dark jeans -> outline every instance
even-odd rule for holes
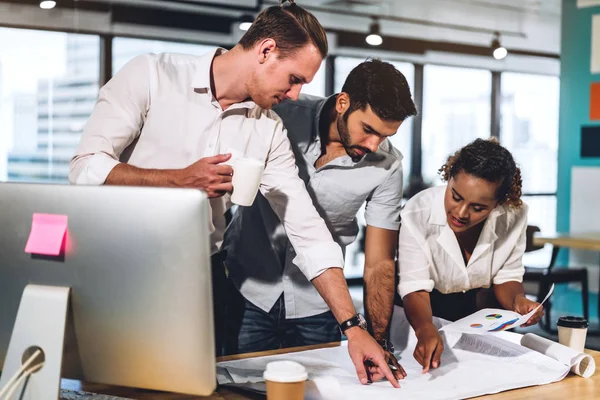
[[[227,335],[225,349],[225,354],[237,354],[316,344],[338,341],[342,338],[337,323],[331,311],[309,317],[293,319],[286,319],[285,306],[283,293],[269,312],[264,311],[248,301],[234,288],[235,292],[228,298]]]

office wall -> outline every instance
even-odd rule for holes
[[[580,8],[575,0],[564,0],[562,8],[560,113],[559,132],[557,211],[557,231],[590,230],[577,222],[582,220],[581,216],[587,214],[591,216],[598,214],[598,204],[592,200],[585,202],[585,206],[579,205],[575,209],[571,209],[572,199],[583,193],[577,184],[573,186],[572,178],[573,170],[582,167],[597,169],[600,173],[600,157],[581,158],[581,126],[600,125],[600,121],[590,121],[590,86],[592,82],[600,82],[600,73],[591,73],[592,20],[594,15],[600,14],[600,6],[584,7]],[[598,266],[598,254],[593,255],[572,252],[570,263],[588,264],[593,263]],[[591,268],[590,282],[597,292],[598,268]],[[600,182],[587,182],[593,187],[600,193]],[[561,255],[561,261],[567,262],[567,253]],[[600,225],[595,230],[600,231]]]

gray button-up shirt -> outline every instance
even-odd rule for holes
[[[402,154],[387,140],[383,141],[377,152],[368,154],[360,161],[356,163],[346,154],[317,169],[313,166],[321,154],[321,139],[318,131],[328,132],[329,126],[321,123],[320,116],[329,112],[335,101],[336,95],[326,98],[302,95],[297,102],[287,101],[274,108],[286,126],[295,156],[300,176],[304,181],[318,211],[325,221],[334,239],[343,249],[355,240],[359,230],[355,215],[366,200],[365,218],[367,225],[392,230],[399,230],[402,190]],[[259,193],[253,205],[249,207],[239,207],[225,234],[224,248],[227,252],[226,262],[230,277],[245,298],[258,307],[268,312],[283,292],[287,319],[308,317],[328,311],[328,307],[313,285],[294,263],[295,252],[287,237],[302,233],[286,231],[264,197]]]

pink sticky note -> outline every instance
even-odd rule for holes
[[[64,215],[45,214],[33,213],[32,226],[28,240],[25,249],[25,253],[55,256],[60,255],[67,230],[68,216]]]

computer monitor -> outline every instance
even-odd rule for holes
[[[200,395],[212,394],[216,386],[211,273],[209,247],[209,205],[205,194],[199,190],[110,186],[76,186],[41,184],[0,183],[0,334],[0,366],[4,365],[1,389],[23,360],[22,349],[37,345],[45,352],[45,365],[27,383],[29,398],[56,398],[57,394],[35,397],[45,384],[35,377],[52,368],[57,361],[52,349],[55,333],[61,331],[65,313],[51,303],[57,288],[71,288],[64,351],[59,351],[58,366],[62,357],[62,377],[82,379],[91,382]],[[32,227],[33,213],[67,215],[68,227],[63,252],[57,257],[24,252]],[[19,312],[20,330],[12,334],[20,303],[23,310]],[[7,351],[10,340],[13,353]]]

